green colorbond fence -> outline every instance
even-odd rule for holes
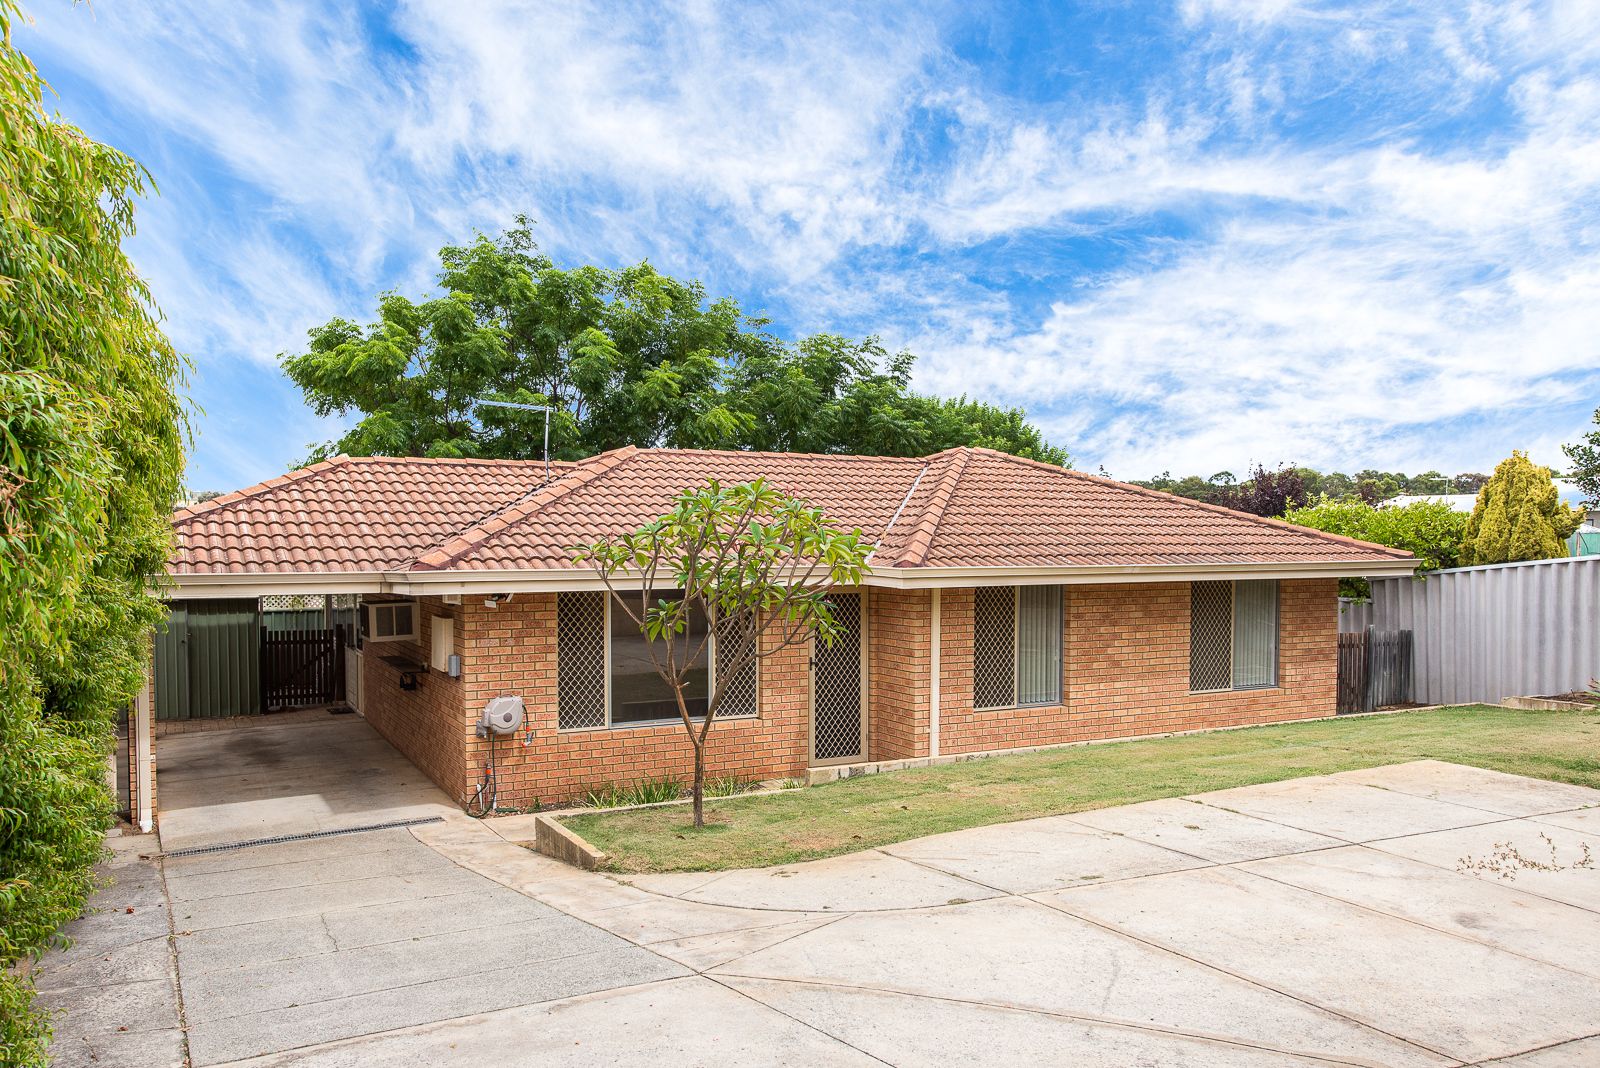
[[[179,601],[171,604],[167,627],[157,633],[155,644],[155,703],[157,720],[227,717],[260,713],[260,615],[256,599]]]

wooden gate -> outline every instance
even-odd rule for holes
[[[345,686],[342,627],[310,630],[262,631],[260,665],[261,703],[263,711],[278,708],[329,704],[343,699]]]
[[[1365,630],[1338,634],[1337,713],[1344,714],[1373,711],[1377,708],[1408,703],[1413,700],[1412,659],[1414,634],[1409,630],[1381,631],[1370,627]]]

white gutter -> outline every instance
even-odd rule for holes
[[[157,593],[168,599],[204,599],[298,593],[367,593],[414,596],[605,589],[605,585],[590,568],[548,568],[370,572],[366,573],[334,572],[173,574]],[[981,585],[1090,584],[1200,581],[1242,578],[1307,578],[1412,576],[1419,563],[1414,560],[1356,562],[1184,564],[1026,567],[887,567],[867,572],[860,585],[902,589],[948,588]],[[636,586],[638,580],[619,575],[613,585],[623,589]]]
[[[900,589],[944,588],[979,585],[1098,584],[1204,581],[1246,578],[1316,578],[1412,576],[1419,563],[1414,560],[1356,562],[1352,561],[1281,563],[1269,562],[1210,564],[955,568],[926,567],[877,569],[867,576],[863,584]]]
[[[163,599],[204,599],[243,598],[287,594],[388,593],[389,577],[382,572],[228,572],[200,574],[184,573],[167,575],[152,592]]]

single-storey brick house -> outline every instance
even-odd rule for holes
[[[169,570],[175,602],[294,594],[359,595],[362,639],[351,655],[350,699],[368,721],[454,798],[471,796],[494,744],[501,804],[560,803],[596,785],[689,774],[690,750],[620,611],[612,612],[592,570],[571,560],[570,546],[634,528],[664,513],[676,493],[714,478],[728,485],[761,477],[862,533],[874,547],[863,586],[834,595],[848,633],[831,648],[788,647],[741,678],[713,733],[708,773],[755,779],[803,777],[816,769],[1333,715],[1335,704],[1338,576],[1411,574],[1410,555],[982,449],[958,448],[919,459],[627,448],[575,463],[339,457],[174,514],[179,551]],[[520,694],[528,713],[522,732],[488,742],[473,730],[486,701]],[[713,642],[704,678],[718,670]]]

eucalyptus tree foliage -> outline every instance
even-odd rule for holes
[[[1594,429],[1580,436],[1579,440],[1562,446],[1564,453],[1573,464],[1567,476],[1574,481],[1584,495],[1584,502],[1588,508],[1600,508],[1600,407],[1594,411]]]
[[[731,686],[745,668],[801,642],[833,643],[842,631],[826,596],[835,586],[860,584],[870,549],[857,530],[846,531],[824,513],[760,480],[726,487],[714,480],[678,495],[669,513],[635,531],[574,548],[575,558],[594,567],[618,610],[644,635],[651,663],[670,691],[693,753],[693,826],[702,828],[706,751],[712,728]],[[709,682],[705,711],[697,715],[686,695],[692,678],[715,639],[717,668]],[[706,620],[703,634],[686,642],[693,618]]]
[[[48,946],[58,926],[82,911],[113,804],[104,776],[116,714],[141,687],[151,631],[163,614],[147,590],[171,551],[169,511],[180,490],[185,416],[175,393],[186,367],[162,333],[147,291],[120,247],[133,230],[135,199],[146,190],[147,175],[135,162],[44,111],[44,83],[10,38],[20,14],[14,0],[0,0],[0,1064],[44,1064],[48,1023],[31,1008],[31,989],[12,965]]]
[[[821,335],[790,344],[770,332],[768,320],[746,315],[732,298],[710,299],[702,285],[665,276],[646,263],[618,270],[558,267],[537,248],[527,219],[497,240],[481,236],[469,244],[442,249],[439,293],[416,299],[393,293],[379,297],[377,319],[365,325],[339,318],[311,331],[307,351],[283,358],[284,368],[319,414],[360,413],[359,423],[341,439],[314,447],[313,460],[335,453],[536,458],[542,450],[543,415],[473,406],[474,397],[552,406],[551,449],[554,458],[575,459],[625,445],[917,455],[957,445],[982,445],[1064,465],[1067,454],[1046,442],[1020,410],[914,394],[909,387],[913,356],[889,353],[876,341]]]

